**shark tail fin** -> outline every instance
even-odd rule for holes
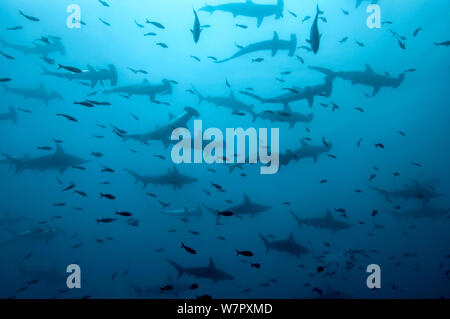
[[[319,9],[319,5],[317,3],[316,10],[318,15],[323,14],[324,14],[324,11],[322,11]]]
[[[196,94],[198,98],[198,104],[201,104],[205,99],[205,98],[197,89],[193,87],[193,89]]]
[[[406,73],[402,73],[398,76],[397,80],[392,87],[395,88],[396,88],[401,85],[404,80],[406,75],[404,74]]]
[[[290,213],[294,218],[297,222],[299,227],[300,228],[302,224],[302,222],[300,218],[292,211],[290,211]]]
[[[180,278],[181,276],[184,272],[184,268],[182,266],[167,258],[166,257],[166,261],[170,263],[176,270],[178,274],[178,277],[176,278]]]
[[[218,214],[217,210],[211,208],[206,206],[207,205],[203,205],[204,209],[205,208],[213,214],[216,218],[216,223],[217,225],[220,221],[220,214]]]
[[[270,248],[270,244],[268,240],[261,234],[259,234],[259,235],[263,242],[266,248],[267,252],[268,252]]]
[[[21,173],[19,172],[23,171],[23,168],[21,164],[21,161],[5,153],[2,153],[9,161],[11,165],[15,166],[16,172],[17,173]]]
[[[297,46],[297,38],[295,34],[291,34],[290,41],[290,47],[288,55],[291,56],[293,56],[296,50]]]
[[[9,109],[9,114],[11,119],[14,124],[18,123],[17,122],[17,113],[14,107],[10,106]]]
[[[136,173],[131,170],[125,168],[123,169],[133,177],[135,178],[135,183],[136,183],[140,180],[140,176]]]
[[[111,80],[111,86],[115,86],[116,85],[118,80],[118,76],[117,71],[114,65],[111,64],[108,66],[111,73],[110,82]]]

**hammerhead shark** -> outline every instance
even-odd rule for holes
[[[43,71],[42,75],[48,75],[66,79],[71,80],[86,80],[91,82],[91,88],[94,88],[99,81],[102,85],[104,81],[109,80],[114,87],[117,83],[118,78],[117,71],[114,65],[109,65],[107,69],[101,69],[95,70],[91,65],[87,65],[87,70],[82,71],[81,73],[63,72],[56,72],[50,71],[43,67],[42,66]]]
[[[253,52],[263,51],[267,50],[271,51],[272,56],[275,56],[278,50],[289,50],[288,56],[293,56],[296,50],[297,46],[297,38],[295,34],[291,34],[290,40],[280,40],[277,32],[274,32],[273,39],[254,43],[246,46],[240,50],[230,57],[226,59],[218,61],[215,61],[215,63],[222,63],[236,58]]]
[[[276,19],[280,19],[283,15],[284,4],[284,0],[278,0],[276,5],[263,4],[259,4],[255,3],[251,0],[247,0],[244,2],[227,3],[216,5],[206,5],[198,10],[201,11],[205,11],[211,14],[216,11],[222,11],[231,13],[234,17],[241,16],[252,17],[257,18],[257,28],[262,24],[264,18],[274,15]]]
[[[298,123],[309,123],[314,117],[313,113],[310,113],[307,115],[297,112],[291,110],[289,106],[287,106],[281,111],[266,111],[258,113],[255,115],[254,119],[258,118],[271,121],[269,122],[282,122],[289,123],[289,128],[291,129]]]
[[[199,112],[191,107],[187,106],[184,108],[184,112],[177,117],[170,115],[171,119],[169,123],[146,133],[142,134],[127,134],[123,136],[123,140],[136,140],[147,145],[149,140],[160,140],[166,149],[173,142],[170,137],[173,130],[180,127],[186,127],[187,123],[192,117],[196,117],[200,116]]]
[[[149,184],[158,185],[171,185],[175,190],[180,189],[186,184],[190,184],[194,183],[198,181],[198,179],[184,174],[180,173],[175,166],[171,169],[169,168],[166,174],[160,175],[148,175],[142,176],[129,169],[123,169],[127,172],[133,177],[135,178],[135,183],[141,182],[145,189]]]
[[[264,104],[266,103],[275,104],[282,104],[286,108],[291,102],[303,100],[307,100],[310,107],[314,104],[314,100],[315,96],[329,97],[332,92],[333,76],[326,76],[324,84],[309,86],[303,88],[293,87],[290,92],[276,96],[267,98],[264,98],[252,93],[244,91],[240,91],[239,93],[249,96],[259,101]]]
[[[7,154],[3,153],[7,160],[8,164],[15,166],[16,174],[27,170],[47,171],[56,170],[62,173],[66,170],[71,167],[78,166],[88,162],[88,161],[76,156],[71,155],[65,152],[59,144],[56,145],[56,150],[53,154],[39,157],[31,158],[27,156],[20,158],[15,158]]]
[[[145,78],[141,84],[130,85],[126,86],[122,86],[112,89],[104,91],[105,94],[116,93],[124,93],[129,96],[136,95],[140,95],[149,96],[151,102],[159,102],[155,100],[156,95],[161,94],[161,95],[172,94],[172,88],[170,80],[164,79],[162,80],[162,84],[150,84],[148,80]]]
[[[284,154],[280,154],[279,158],[279,162],[280,166],[284,165],[288,165],[290,161],[297,161],[304,158],[313,158],[314,163],[316,163],[320,154],[326,153],[330,151],[332,147],[332,143],[323,144],[317,145],[311,145],[302,139],[301,143],[301,147],[294,151],[288,150]]]
[[[229,96],[216,97],[210,96],[204,96],[201,94],[194,88],[194,90],[197,95],[199,100],[199,104],[205,101],[214,104],[219,107],[220,106],[225,107],[231,109],[233,113],[238,112],[246,112],[250,114],[254,117],[255,113],[253,109],[255,105],[248,105],[236,98],[233,92],[231,91]]]
[[[233,212],[234,216],[241,217],[245,216],[249,216],[253,217],[256,215],[271,209],[271,207],[266,205],[261,204],[251,201],[247,194],[243,194],[243,202],[240,204],[232,206],[226,209],[226,211]],[[219,223],[221,214],[217,214],[217,210],[204,206],[211,212],[216,215],[216,222]]]
[[[214,262],[212,258],[210,258],[208,266],[204,267],[184,267],[171,260],[167,258],[165,259],[175,268],[178,273],[178,278],[185,274],[199,278],[203,278],[211,280],[214,282],[217,282],[225,280],[230,280],[234,279],[234,277],[216,267]]]
[[[332,216],[330,211],[328,209],[325,216],[321,217],[305,218],[301,218],[291,211],[291,214],[297,222],[299,227],[302,225],[308,225],[315,228],[323,229],[327,229],[332,231],[332,233],[352,227],[352,225],[341,221],[337,219]]]
[[[13,124],[17,123],[17,113],[15,109],[11,106],[10,105],[9,110],[7,113],[0,113],[0,121],[2,121],[11,120]]]
[[[23,96],[26,99],[34,99],[42,101],[48,106],[50,100],[63,100],[63,97],[58,93],[54,91],[50,92],[47,92],[43,83],[42,82],[38,88],[13,88],[8,86],[4,84],[3,87],[4,91]]]
[[[33,44],[32,46],[11,44],[5,40],[0,39],[0,46],[6,47],[23,52],[25,55],[32,54],[40,55],[46,57],[53,52],[58,52],[62,55],[65,55],[66,51],[60,39],[56,37],[50,37],[52,41],[48,43],[42,44]]]
[[[33,227],[25,231],[21,232],[12,232],[12,237],[0,243],[0,245],[12,244],[13,243],[25,241],[36,242],[34,241],[42,240],[47,243],[51,241],[55,238],[63,233],[60,229],[49,228]]]
[[[292,233],[291,232],[287,240],[277,240],[270,242],[262,235],[260,233],[259,235],[263,242],[267,250],[268,253],[270,249],[272,249],[280,252],[284,252],[297,257],[297,258],[302,255],[310,253],[310,250],[295,241]]]
[[[353,85],[355,84],[359,84],[371,87],[373,88],[373,97],[377,94],[382,87],[390,87],[395,88],[399,87],[402,83],[405,77],[405,73],[400,73],[397,78],[388,75],[375,73],[369,65],[366,65],[365,71],[347,71],[335,72],[329,69],[324,68],[320,67],[310,66],[309,68],[320,72],[325,74],[329,76],[336,77],[346,80],[351,81]]]
[[[371,189],[384,196],[387,201],[398,198],[402,198],[405,200],[412,199],[416,199],[428,202],[432,199],[444,195],[439,193],[438,193],[431,188],[414,181],[414,183],[403,189],[390,191],[378,187],[368,186],[369,189]]]

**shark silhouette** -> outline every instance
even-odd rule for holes
[[[48,171],[53,170],[58,170],[61,174],[66,170],[71,167],[78,166],[88,162],[88,161],[76,156],[66,153],[58,143],[56,149],[56,150],[53,154],[39,157],[31,158],[27,156],[20,158],[15,158],[7,154],[3,153],[7,160],[2,163],[8,163],[14,167],[15,165],[16,173],[20,173],[26,170]]]
[[[225,280],[231,280],[235,278],[224,271],[216,267],[214,262],[212,258],[210,258],[208,266],[204,267],[183,267],[175,262],[171,260],[166,258],[167,261],[175,268],[178,273],[178,278],[185,274],[199,278],[203,278],[211,280],[214,282],[217,282]]]
[[[114,65],[109,65],[107,69],[103,69],[95,70],[92,66],[88,65],[86,70],[80,73],[58,72],[49,71],[44,67],[42,67],[43,71],[42,75],[48,75],[66,79],[71,80],[86,80],[91,82],[91,88],[94,88],[97,84],[99,82],[103,84],[103,81],[109,80],[112,86],[116,86],[118,78],[117,71]]]
[[[49,37],[52,41],[48,43],[42,44],[33,44],[32,46],[12,44],[5,40],[0,39],[0,45],[4,47],[11,48],[20,51],[26,55],[31,54],[41,55],[47,57],[50,53],[57,52],[61,54],[61,55],[65,55],[66,51],[60,39],[56,37]]]
[[[300,218],[294,213],[292,211],[290,212],[298,224],[299,228],[302,225],[308,225],[315,228],[324,229],[329,229],[334,233],[338,231],[347,229],[353,226],[352,225],[344,222],[340,221],[332,216],[330,210],[326,210],[326,215],[322,217],[306,218]]]
[[[104,91],[104,94],[117,93],[123,93],[129,96],[136,95],[141,95],[148,96],[151,102],[159,102],[154,98],[159,94],[163,95],[172,94],[172,88],[170,80],[164,79],[162,80],[162,84],[150,84],[148,80],[144,79],[142,83],[140,84],[116,87],[116,88]]]
[[[277,32],[274,32],[273,39],[259,42],[251,44],[241,49],[229,58],[219,61],[215,61],[215,63],[222,63],[253,52],[263,51],[267,50],[271,51],[272,56],[275,56],[278,50],[289,50],[288,56],[293,56],[296,50],[297,46],[297,39],[295,34],[291,34],[290,40],[280,40]]]
[[[306,88],[292,87],[295,91],[272,97],[268,98],[264,98],[252,93],[244,91],[240,91],[240,93],[251,97],[259,101],[264,104],[266,103],[271,104],[282,104],[286,108],[291,102],[303,100],[307,100],[310,107],[313,105],[315,96],[329,97],[332,92],[332,87],[334,76],[327,76],[325,79],[325,83],[317,85],[304,87]]]
[[[222,11],[231,13],[234,17],[241,16],[252,17],[257,18],[257,27],[260,27],[265,17],[268,17],[274,15],[276,20],[283,17],[284,0],[277,0],[277,5],[263,4],[259,4],[255,3],[251,0],[246,0],[245,2],[227,3],[216,5],[206,5],[198,10],[201,11],[205,11],[211,14],[217,11]]]
[[[310,250],[295,241],[292,233],[291,232],[287,240],[277,240],[270,242],[262,235],[260,233],[259,235],[263,242],[268,253],[270,249],[277,251],[282,252],[298,257],[302,255],[310,253]]]
[[[135,183],[141,182],[145,189],[149,184],[158,185],[171,185],[175,189],[180,189],[186,184],[190,184],[194,183],[198,181],[198,179],[184,174],[180,173],[175,166],[171,169],[168,169],[167,173],[162,175],[148,175],[142,176],[133,171],[128,169],[123,169],[128,173],[135,178]]]
[[[386,87],[390,87],[395,88],[399,87],[402,83],[405,77],[405,73],[400,73],[398,77],[396,78],[388,75],[375,73],[369,65],[366,65],[365,71],[347,71],[335,72],[329,69],[324,68],[320,67],[310,66],[309,68],[320,72],[325,74],[329,76],[336,77],[346,80],[351,81],[353,85],[358,84],[365,85],[373,88],[373,92],[372,96],[374,96],[378,93],[381,88]]]
[[[11,120],[15,125],[17,122],[17,113],[15,109],[11,106],[10,105],[9,110],[7,113],[0,113],[0,121],[2,121]]]
[[[13,88],[9,86],[4,84],[3,87],[4,91],[23,96],[26,99],[34,99],[42,101],[48,106],[50,100],[63,100],[63,97],[58,93],[54,91],[50,92],[47,92],[43,83],[42,82],[38,88]]]

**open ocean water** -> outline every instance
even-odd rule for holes
[[[144,0],[70,0],[3,0],[0,4],[0,154],[0,298],[194,298],[205,295],[220,298],[450,298],[450,187],[449,18],[450,3],[446,0],[379,1],[371,14],[365,10],[372,1],[235,0],[240,5],[224,5],[226,0]],[[227,128],[279,128],[279,170],[274,174],[261,174],[261,163],[236,165],[228,163],[174,163],[171,154],[175,142],[169,141],[173,128],[186,126],[194,138],[194,120],[201,120],[203,129],[216,128],[225,134]],[[79,265],[81,288],[67,288],[67,265]],[[381,288],[369,289],[367,266],[375,265]],[[381,28],[370,28],[366,21],[379,8]],[[271,153],[270,133],[266,146],[257,135],[257,144]]]

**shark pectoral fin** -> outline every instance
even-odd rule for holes
[[[258,18],[257,16],[257,27],[259,28],[263,21],[264,17],[263,16],[259,16]]]
[[[277,52],[277,48],[272,48],[271,55],[274,56],[275,56]]]
[[[379,92],[380,88],[381,87],[374,87],[373,93],[372,96],[374,96]]]
[[[97,82],[98,81],[94,79],[92,80],[91,81],[91,88],[94,88],[96,86]]]
[[[311,96],[307,98],[310,109],[313,105],[314,101],[314,96]]]

